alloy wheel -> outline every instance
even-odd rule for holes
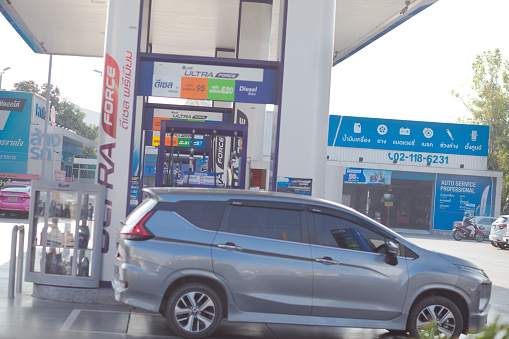
[[[205,331],[211,326],[216,316],[216,306],[211,298],[206,293],[195,291],[191,291],[181,296],[175,305],[174,314],[176,322],[185,332],[192,333],[197,333]]]
[[[430,305],[422,310],[417,317],[417,330],[421,338],[451,338],[455,332],[456,326],[456,320],[451,310],[442,305]]]

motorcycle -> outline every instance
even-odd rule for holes
[[[470,237],[471,230],[466,228],[461,224],[455,224],[452,233],[453,238],[457,241],[459,241],[463,239],[472,239],[471,235]],[[475,228],[473,238],[475,241],[480,242],[484,241],[485,236],[483,232],[477,226],[475,222],[472,222],[472,226]]]

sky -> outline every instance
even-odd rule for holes
[[[470,89],[473,74],[471,66],[477,54],[499,48],[504,59],[509,59],[509,21],[507,15],[509,8],[509,0],[440,0],[433,5],[333,68],[331,74],[330,114],[367,117],[440,122],[452,122],[457,117],[469,114],[464,105],[449,93],[454,90],[465,96],[473,94]],[[51,83],[59,87],[62,96],[84,109],[100,112],[102,80],[101,75],[93,70],[103,70],[103,58],[53,56]],[[48,79],[49,56],[35,54],[0,14],[0,70],[10,67],[3,75],[1,89],[11,90],[14,83],[25,80],[33,80],[38,84],[46,83]]]

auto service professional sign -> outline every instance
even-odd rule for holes
[[[112,253],[115,249],[115,237],[118,220],[125,218],[130,197],[130,175],[129,170],[132,156],[131,147],[131,135],[134,119],[134,107],[135,99],[134,78],[136,66],[140,9],[140,0],[110,0],[108,10],[107,34],[105,46],[105,60],[102,108],[99,141],[98,164],[98,183],[106,186],[106,213],[103,231],[103,263],[101,280],[110,281],[112,277],[114,257]]]
[[[489,177],[482,177],[444,174],[437,174],[435,190],[434,229],[447,230],[451,230],[454,221],[461,220],[465,212],[478,216],[492,216],[493,179]]]

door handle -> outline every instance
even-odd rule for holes
[[[315,261],[319,263],[331,265],[339,265],[339,262],[329,257],[325,257],[321,258],[315,258]]]
[[[229,249],[238,251],[242,251],[243,249],[242,247],[238,246],[231,242],[228,242],[224,244],[218,244],[218,247],[224,249]]]

